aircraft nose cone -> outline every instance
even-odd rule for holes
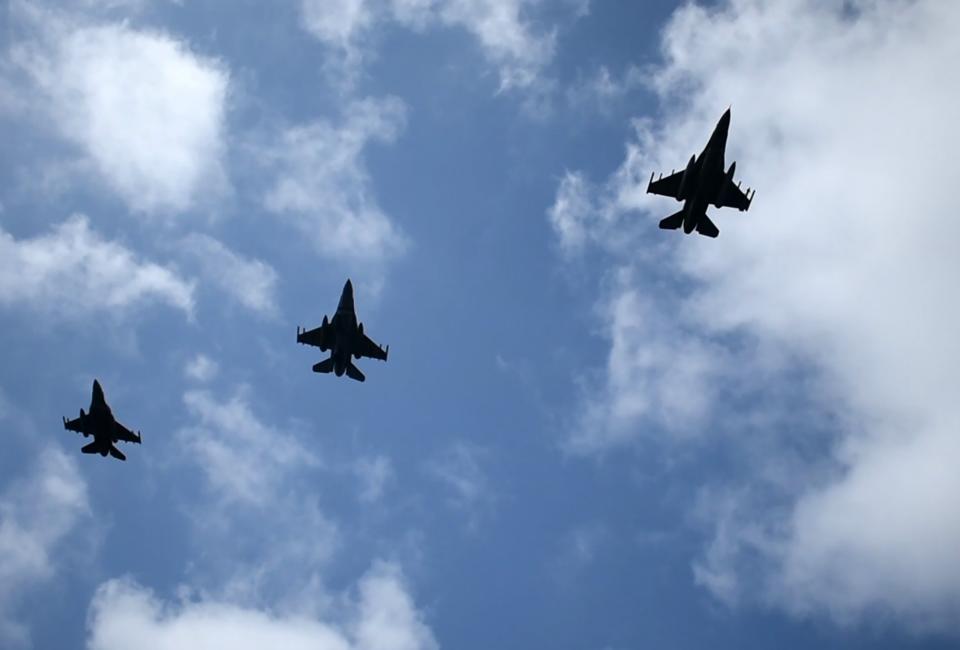
[[[348,279],[344,286],[338,306],[338,311],[353,311],[353,303],[354,303],[352,282]]]

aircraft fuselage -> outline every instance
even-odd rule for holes
[[[104,394],[99,382],[94,380],[93,392],[88,413],[84,413],[81,409],[80,422],[81,432],[85,437],[90,436],[94,437],[94,449],[103,456],[107,455],[111,447],[117,440],[114,436],[115,420],[111,409],[105,400]]]
[[[348,281],[345,286],[336,311],[330,323],[335,335],[335,342],[331,352],[331,358],[334,364],[334,371],[337,376],[343,376],[351,362],[350,358],[356,345],[358,326],[354,305],[352,283]]]
[[[710,137],[704,149],[687,173],[692,174],[692,178],[684,183],[685,192],[680,198],[684,201],[683,212],[683,230],[688,235],[696,229],[709,204],[719,195],[726,179],[725,169],[725,149],[730,121],[730,115],[728,110],[721,118]]]

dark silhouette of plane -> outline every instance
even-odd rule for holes
[[[724,155],[730,121],[729,107],[719,121],[700,156],[692,156],[685,170],[680,172],[673,172],[665,178],[661,175],[655,182],[653,173],[646,192],[670,197],[685,203],[680,211],[661,220],[658,226],[662,229],[677,229],[682,226],[686,235],[695,230],[700,234],[713,238],[718,237],[719,229],[706,215],[706,208],[711,203],[717,207],[734,207],[744,212],[749,208],[754,195],[749,188],[744,192],[740,190],[740,184],[733,184],[736,162],[731,163],[729,170],[724,172]]]
[[[365,335],[362,323],[358,323],[355,311],[352,284],[348,278],[343,289],[336,312],[330,321],[324,316],[321,326],[310,331],[297,327],[297,342],[318,347],[323,351],[330,350],[330,358],[312,366],[313,372],[322,373],[334,372],[338,377],[346,373],[348,377],[361,382],[365,381],[365,375],[351,362],[351,356],[357,359],[365,357],[387,361],[389,346],[384,349]]]
[[[81,448],[82,453],[91,454],[98,453],[104,457],[108,454],[120,460],[126,460],[126,456],[115,447],[114,443],[121,441],[141,444],[141,436],[139,431],[135,434],[120,423],[116,421],[110,408],[106,403],[103,391],[98,381],[94,379],[91,403],[87,414],[81,407],[79,418],[67,421],[67,417],[63,417],[64,429],[82,433],[85,437],[93,435],[94,441]]]

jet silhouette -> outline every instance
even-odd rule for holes
[[[358,323],[355,311],[352,282],[348,279],[343,289],[336,312],[329,322],[326,315],[319,327],[312,330],[297,328],[297,342],[318,347],[323,351],[330,350],[330,358],[312,366],[313,372],[322,373],[334,372],[338,377],[346,373],[348,377],[361,382],[365,381],[365,375],[351,362],[351,356],[357,359],[365,357],[387,361],[389,345],[385,350],[364,334],[363,323]]]
[[[713,238],[718,236],[719,230],[706,214],[706,207],[711,203],[717,207],[733,207],[745,212],[749,207],[755,193],[741,191],[739,183],[733,184],[736,162],[731,163],[729,170],[724,174],[724,155],[730,121],[729,107],[719,121],[700,156],[692,156],[685,170],[680,172],[673,172],[666,179],[662,175],[655,181],[652,173],[646,192],[670,197],[685,203],[680,211],[661,220],[658,226],[662,229],[677,229],[682,226],[686,235],[695,230],[700,234]]]
[[[63,421],[65,429],[81,433],[85,437],[93,435],[94,441],[81,448],[82,453],[91,454],[98,453],[104,457],[108,454],[120,460],[126,460],[126,456],[115,447],[114,443],[118,441],[141,443],[141,436],[139,431],[135,434],[120,423],[116,421],[110,408],[106,403],[103,391],[98,381],[94,379],[91,403],[87,414],[81,407],[79,417],[69,421],[64,416]]]

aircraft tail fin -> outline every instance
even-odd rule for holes
[[[118,449],[115,446],[111,445],[108,450],[110,455],[115,458],[122,461],[126,461],[126,456]]]
[[[702,235],[713,238],[716,238],[719,234],[719,228],[704,214],[700,219],[696,228],[697,232]]]
[[[95,441],[88,444],[81,448],[81,452],[85,454],[91,454],[100,453],[100,449],[98,443]]]
[[[353,363],[349,363],[346,369],[346,373],[350,378],[360,382],[365,382],[365,376]]]
[[[313,365],[312,370],[317,373],[329,373],[333,371],[334,367],[334,363],[332,358],[326,360]]]
[[[683,223],[684,211],[682,210],[659,221],[659,229],[668,229],[675,230],[681,227],[682,223]]]

